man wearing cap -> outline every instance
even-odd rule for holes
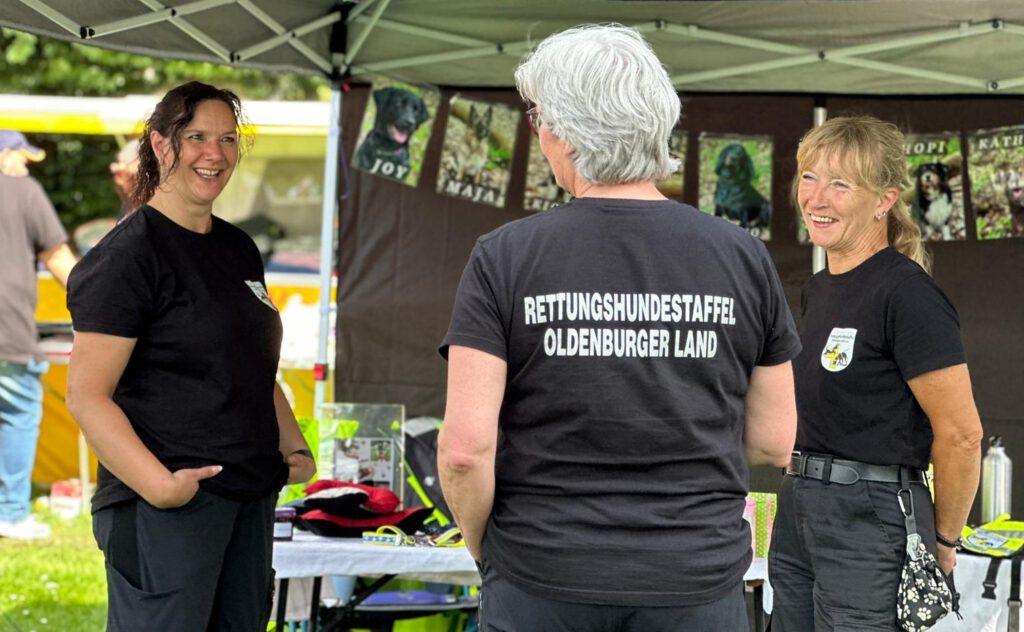
[[[28,175],[27,162],[43,160],[45,152],[29,144],[20,132],[0,129],[0,538],[29,539],[49,537],[50,528],[29,515],[30,482],[42,413],[42,386],[39,378],[48,368],[37,348],[38,336],[34,317],[37,298],[36,261],[41,261],[64,287],[76,259],[67,244],[67,236],[52,205],[38,182]]]

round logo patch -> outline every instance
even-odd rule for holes
[[[851,328],[833,328],[821,354],[821,365],[830,372],[842,371],[853,361],[854,343],[858,330]]]

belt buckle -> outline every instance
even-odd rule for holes
[[[799,461],[799,465],[797,469],[797,475],[801,478],[806,478],[806,471],[809,459],[809,455],[804,453],[796,453],[796,457]]]

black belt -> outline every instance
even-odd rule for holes
[[[871,464],[835,458],[829,455],[814,455],[794,452],[790,463],[785,470],[785,474],[822,481],[826,484],[832,483],[850,485],[862,480],[867,481],[893,483],[900,482],[900,469],[905,469],[907,481],[925,483],[924,472],[913,468],[893,465],[889,466]]]

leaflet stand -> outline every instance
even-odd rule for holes
[[[403,491],[405,451],[404,435],[405,417],[404,404],[325,403],[318,406],[316,415],[320,425],[320,439],[319,460],[323,478],[359,483],[391,489],[404,504]]]

